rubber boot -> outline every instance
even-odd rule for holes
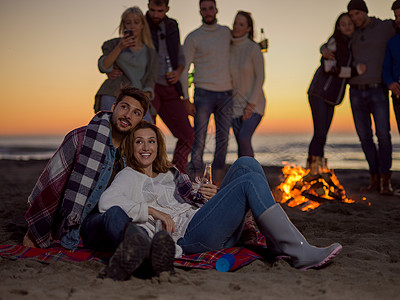
[[[276,256],[290,256],[292,266],[298,269],[303,270],[320,267],[326,264],[340,252],[343,247],[337,243],[325,248],[321,248],[310,245],[304,237],[292,223],[278,202],[268,209],[260,216],[257,218],[257,222],[259,229],[266,238],[268,249],[269,247]]]
[[[389,173],[384,173],[380,175],[380,194],[385,195],[393,195],[393,189],[391,185],[391,174]]]

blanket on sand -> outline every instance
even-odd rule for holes
[[[26,247],[22,245],[0,245],[0,256],[13,260],[29,258],[48,263],[59,260],[78,262],[89,260],[100,262],[106,264],[113,253],[101,252],[95,252],[91,250],[80,247],[76,250],[67,250],[58,243],[54,243],[51,247],[47,249]],[[180,267],[190,268],[211,269],[215,268],[215,264],[218,259],[227,253],[234,255],[235,259],[235,263],[231,270],[232,271],[236,270],[248,264],[257,259],[263,258],[262,256],[245,247],[241,246],[240,247],[236,247],[183,256],[174,261],[175,266]],[[261,237],[254,246],[261,247],[259,248],[265,247],[265,240]]]

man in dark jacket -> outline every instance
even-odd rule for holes
[[[174,153],[173,162],[181,172],[186,173],[187,158],[191,150],[194,139],[194,132],[188,120],[188,115],[195,115],[194,105],[187,100],[182,100],[182,87],[179,81],[180,77],[185,65],[185,60],[180,41],[180,36],[178,24],[175,20],[165,16],[169,9],[169,0],[149,0],[148,5],[148,11],[145,15],[151,31],[152,39],[159,56],[159,68],[158,75],[155,87],[155,96],[152,102],[152,107],[157,111],[153,112],[154,116],[158,113],[161,118],[170,130],[174,136],[178,139]],[[169,62],[172,68],[169,69]]]

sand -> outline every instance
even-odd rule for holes
[[[96,262],[84,262],[80,263],[66,262],[42,263],[28,259],[14,261],[0,257],[0,299],[181,299],[354,299],[400,299],[400,196],[382,196],[377,193],[363,194],[359,192],[361,186],[368,181],[369,175],[366,170],[335,170],[336,175],[345,188],[348,196],[356,200],[356,204],[346,204],[338,202],[329,202],[310,212],[303,212],[295,208],[283,207],[293,222],[311,243],[320,246],[326,246],[333,242],[340,242],[344,248],[340,255],[328,266],[319,270],[298,271],[283,260],[273,264],[263,260],[258,260],[234,272],[221,273],[215,270],[193,270],[176,269],[176,275],[150,279],[133,278],[124,282],[115,282],[110,279],[98,279],[97,275],[104,265]],[[12,161],[0,160],[0,244],[17,244],[21,242],[26,229],[24,214],[27,208],[26,200],[46,162],[42,161]],[[275,188],[280,182],[281,169],[277,167],[264,167],[271,188]],[[400,172],[393,172],[393,184],[400,189]],[[361,200],[364,195],[368,200]]]

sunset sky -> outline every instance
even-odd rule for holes
[[[2,42],[0,49],[0,76],[2,116],[0,120],[0,135],[59,134],[64,134],[74,128],[87,124],[93,115],[94,95],[105,78],[97,69],[97,61],[101,53],[101,46],[104,41],[116,37],[121,14],[126,8],[137,5],[146,13],[148,0],[129,1],[123,0],[106,1],[102,0],[36,0],[0,0],[0,30]],[[284,1],[268,0],[217,0],[218,13],[217,17],[220,24],[231,26],[236,10],[246,10],[252,12],[256,28],[256,40],[258,40],[260,28],[264,29],[270,45],[268,53],[264,54],[266,75],[264,90],[267,97],[267,109],[258,133],[309,132],[313,129],[306,91],[320,60],[319,47],[331,35],[336,17],[347,8],[348,0],[288,0]],[[201,24],[197,0],[171,0],[169,16],[179,21],[182,44],[186,35]],[[344,103],[337,108],[332,127],[333,132],[355,132],[347,94]],[[393,0],[366,0],[371,15],[382,19],[393,18],[393,13],[390,9]],[[397,133],[392,108],[391,109],[392,131]]]

